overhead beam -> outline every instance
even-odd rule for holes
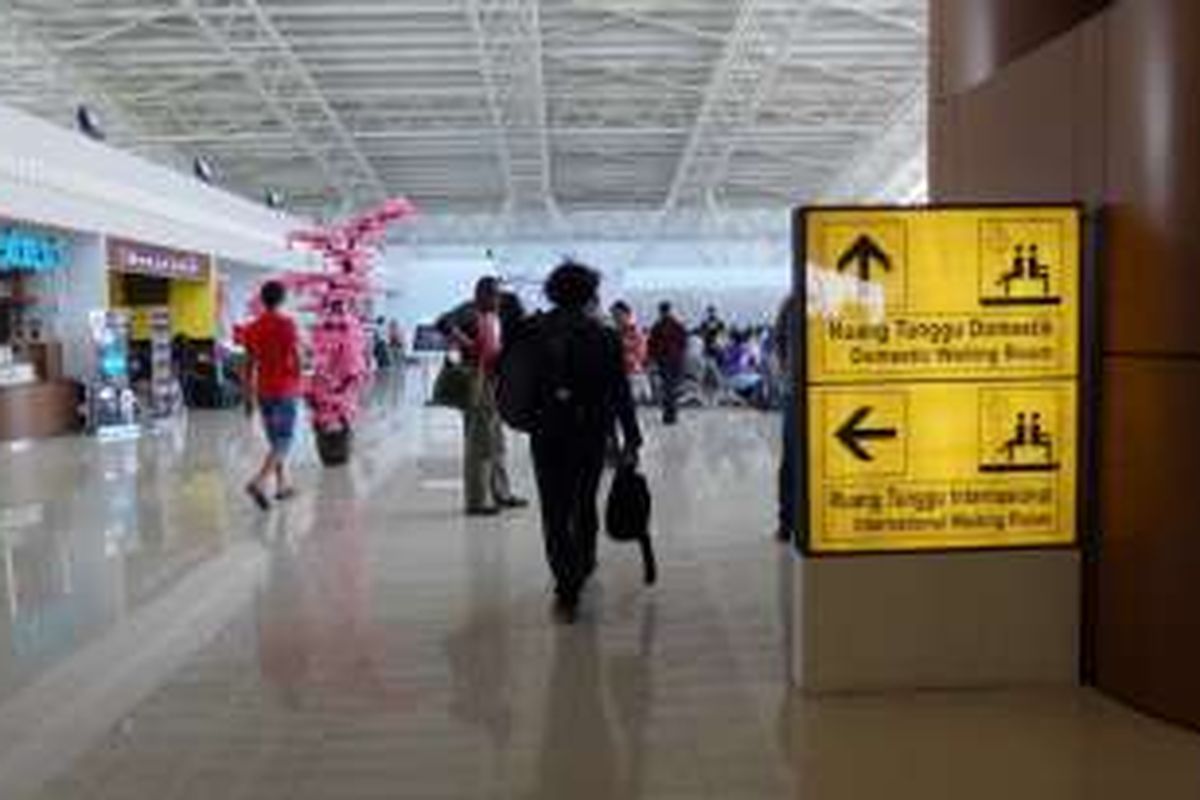
[[[898,30],[923,37],[927,34],[927,26],[920,21],[890,15],[856,0],[838,0],[835,5],[837,8],[854,13],[867,20]]]
[[[592,73],[609,76],[625,81],[667,90],[672,92],[693,95],[703,95],[705,91],[703,87],[689,85],[678,81],[651,74],[630,67],[613,64],[601,64],[585,62],[562,53],[547,53],[546,58],[581,73]]]
[[[505,217],[510,220],[517,214],[543,215],[556,224],[561,224],[561,217],[553,194],[543,67],[543,43],[539,0],[466,0],[465,9],[475,39],[480,71],[495,132],[495,146],[506,186]]]
[[[543,50],[561,43],[580,41],[586,41],[595,35],[619,26],[622,22],[619,18],[608,16],[568,25],[543,25]]]
[[[697,0],[451,0],[337,0],[257,0],[313,85],[383,186],[443,191],[449,208],[478,182],[501,210],[534,216],[560,211],[573,225],[581,209],[637,208],[656,224],[638,227],[665,240],[705,213],[708,222],[751,203],[754,190],[809,199],[850,159],[862,176],[876,160],[866,149],[876,139],[903,87],[918,74],[923,30],[920,0],[733,0],[713,5]],[[315,198],[337,190],[329,206],[374,194],[376,185],[355,160],[311,93],[280,62],[285,56],[252,18],[246,0],[191,0],[239,60],[204,36],[181,0],[0,0],[66,56],[77,72],[102,86],[143,131],[132,135],[113,122],[113,139],[123,145],[210,153],[232,186],[235,173],[256,196],[270,166],[289,161],[288,185],[311,184]],[[0,42],[0,71],[9,77],[2,95],[68,124],[74,97],[95,94],[75,86],[50,92],[5,66],[11,56]],[[289,129],[262,91],[273,94],[295,122]],[[911,183],[911,157],[896,182]],[[262,92],[245,76],[256,72]]]
[[[179,7],[190,15],[206,39],[232,64],[277,120],[295,137],[297,148],[311,158],[330,185],[337,189],[343,205],[337,212],[345,213],[358,206],[380,201],[388,195],[387,189],[307,70],[256,0],[177,0]]]
[[[172,81],[147,90],[127,93],[122,93],[122,99],[127,102],[135,104],[157,100],[169,101],[175,96],[183,92],[192,90],[216,77],[238,72],[232,65],[220,65],[176,81]]]
[[[825,201],[841,201],[888,200],[892,198],[882,196],[899,173],[912,171],[914,163],[923,166],[926,159],[926,122],[928,91],[923,79],[908,90],[882,126],[866,140],[841,171],[818,194]]]
[[[39,107],[43,114],[62,115],[64,123],[77,105],[85,103],[101,113],[111,139],[116,142],[137,147],[136,140],[148,133],[143,125],[127,108],[84,72],[76,67],[69,58],[58,53],[42,35],[15,13],[11,4],[0,4],[0,70],[13,85],[20,83],[27,86],[30,107]],[[169,147],[151,147],[149,153],[166,162],[179,162],[178,152]]]
[[[672,215],[684,204],[715,210],[714,189],[724,177],[737,133],[752,122],[776,75],[788,61],[794,36],[807,24],[819,2],[815,0],[800,0],[782,4],[766,0],[742,0],[735,24],[719,61],[713,70],[705,96],[652,229],[658,231],[666,227]],[[654,244],[652,235],[634,257],[634,267],[647,256]]]
[[[713,73],[705,98],[679,162],[661,213],[665,217],[683,202],[705,200],[705,194],[719,182],[733,147],[733,135],[752,122],[776,74],[787,61],[793,36],[805,25],[818,4],[817,0],[803,0],[784,6],[765,0],[744,0],[736,25],[722,57]]]
[[[572,3],[573,9],[599,12],[610,17],[628,22],[644,28],[651,28],[678,34],[694,40],[720,46],[726,44],[726,37],[720,34],[705,31],[688,24],[636,11],[632,9],[603,2],[594,2],[587,5],[577,2]]]
[[[789,222],[788,213],[740,210],[728,212],[722,225],[712,224],[712,220],[699,220],[696,227],[675,224],[661,232],[661,242],[693,242],[720,239],[730,239],[759,242],[766,238],[786,241]],[[415,244],[450,244],[476,246],[482,241],[497,241],[496,236],[499,231],[494,215],[486,213],[434,213],[416,217],[403,236]],[[568,218],[571,230],[579,240],[623,242],[634,246],[651,233],[652,220],[642,211],[612,211],[578,210],[564,213]],[[511,241],[563,243],[562,235],[546,226],[536,229],[525,228],[515,233]]]
[[[170,16],[171,14],[160,9],[147,13],[143,16],[112,25],[94,33],[65,41],[55,45],[56,52],[66,53],[93,48],[116,37],[129,33],[139,28]]]
[[[453,128],[425,126],[421,127],[364,129],[355,131],[354,136],[360,143],[371,140],[391,140],[428,142],[485,141],[495,135],[491,128],[461,127]],[[233,132],[208,130],[200,128],[183,133],[147,135],[138,140],[143,143],[185,143],[214,140],[219,137],[225,143],[249,142],[262,143],[288,141],[289,132],[276,130],[244,130]],[[685,128],[647,127],[573,127],[556,129],[556,136],[567,138],[624,139],[636,139],[660,137],[677,137],[687,133]],[[780,136],[789,136],[789,131],[779,131]],[[803,130],[794,130],[790,132],[803,135]]]

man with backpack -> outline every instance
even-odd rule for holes
[[[623,440],[622,461],[635,464],[642,440],[628,381],[625,375],[622,341],[616,332],[602,323],[597,314],[600,275],[590,268],[568,261],[556,268],[545,282],[545,293],[554,308],[529,324],[500,367],[500,409],[508,421],[530,433],[532,454],[538,486],[547,559],[555,581],[556,609],[564,620],[573,622],[582,590],[595,568],[599,520],[597,498],[610,433],[618,422]]]

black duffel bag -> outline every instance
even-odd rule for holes
[[[637,542],[642,552],[645,584],[651,585],[657,581],[657,563],[650,535],[651,497],[646,478],[631,464],[625,464],[618,467],[608,494],[605,512],[605,526],[610,539],[619,542]]]

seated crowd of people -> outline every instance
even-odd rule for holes
[[[686,320],[678,319],[668,303],[660,304],[660,321],[652,327],[640,325],[628,303],[619,300],[611,309],[613,323],[621,333],[625,348],[625,364],[638,402],[658,405],[664,383],[664,362],[678,361],[679,375],[674,379],[677,404],[681,406],[735,405],[769,409],[778,407],[782,380],[773,327],[765,324],[731,325],[721,319],[715,307],[709,307],[699,324],[689,327]],[[673,350],[670,345],[655,345],[655,329],[661,327],[664,320],[671,321],[670,328],[682,331],[682,347],[678,357],[654,350]]]

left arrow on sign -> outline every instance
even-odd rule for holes
[[[897,428],[876,428],[860,427],[873,410],[872,406],[862,406],[855,411],[839,428],[835,434],[837,439],[859,460],[869,462],[874,460],[874,455],[863,446],[864,442],[875,440],[897,439],[898,433]]]

